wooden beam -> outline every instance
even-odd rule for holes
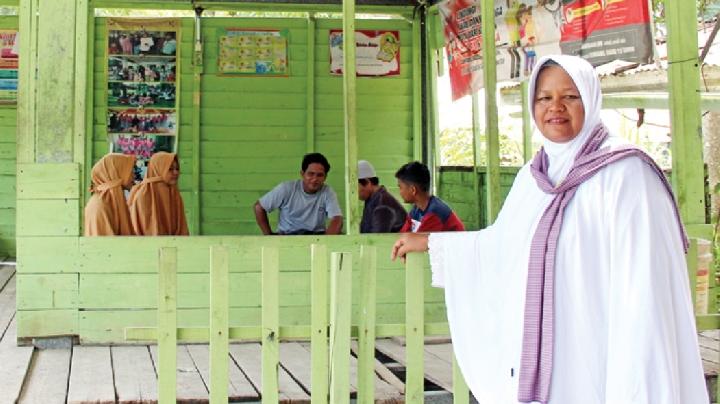
[[[329,397],[329,386],[328,319],[328,260],[327,245],[312,244],[311,249],[311,292],[313,297],[311,307],[311,368],[313,369],[311,377],[311,388],[312,392],[311,399],[311,404],[327,404]]]
[[[194,27],[193,72],[193,94],[192,117],[192,192],[191,235],[201,235],[202,231],[200,183],[201,169],[201,122],[202,77],[204,70],[204,48],[201,37],[202,27],[202,20],[201,15],[196,15]],[[179,138],[175,137],[175,147],[178,147]]]
[[[229,323],[229,276],[228,253],[227,248],[223,246],[211,246],[210,251],[210,331],[209,349],[210,353],[209,364],[210,370],[209,393],[209,402],[213,404],[228,403],[228,349],[229,339],[228,335]]]
[[[277,247],[263,247],[262,252],[262,300],[261,304],[262,316],[262,345],[261,349],[262,355],[262,384],[261,395],[263,404],[278,403],[279,381],[278,376],[279,358],[279,252]]]
[[[158,335],[158,363],[157,367],[158,377],[158,404],[176,403],[176,376],[177,358],[176,354],[177,340],[177,249],[173,247],[164,247],[159,250],[158,287],[158,308],[157,313]]]
[[[348,235],[359,234],[359,227],[361,214],[358,196],[357,157],[358,150],[357,131],[356,57],[355,18],[355,0],[343,0],[343,84],[345,127],[344,133],[345,155],[345,177],[346,231]]]
[[[681,216],[686,224],[705,223],[704,167],[703,169],[700,103],[700,77],[698,53],[696,7],[689,7],[686,0],[667,0],[665,5],[668,34],[668,73],[672,143],[673,186],[679,205]]]
[[[330,301],[331,314],[330,323],[330,404],[348,404],[350,399],[350,384],[349,371],[350,363],[349,359],[351,330],[352,284],[352,255],[348,253],[331,253],[331,278]]]
[[[529,108],[528,80],[524,80],[521,84],[522,106],[522,121],[523,143],[523,156],[526,163],[531,160],[533,156],[532,143],[532,114]]]
[[[362,245],[360,254],[361,287],[360,313],[358,329],[358,337],[357,404],[371,404],[375,402],[375,331],[376,309],[376,272],[377,263],[375,246]]]
[[[412,24],[412,47],[413,51],[412,55],[413,105],[413,159],[419,161],[423,161],[422,148],[423,137],[422,124],[423,106],[421,70],[421,54],[422,50],[421,46],[420,13],[417,13]]]
[[[316,23],[313,13],[307,17],[307,39],[306,78],[307,82],[306,95],[306,152],[309,153],[315,151],[315,40]]]
[[[501,203],[500,187],[499,138],[498,115],[496,89],[497,82],[496,71],[496,58],[494,12],[494,0],[482,0],[482,21],[481,25],[483,41],[483,79],[485,91],[485,117],[486,121],[485,128],[487,160],[486,189],[486,224],[491,224],[495,219],[500,209]]]
[[[406,323],[405,335],[406,339],[406,389],[405,393],[406,403],[411,404],[424,403],[424,303],[425,271],[423,260],[427,257],[423,254],[413,253],[407,255],[406,269],[405,273]]]

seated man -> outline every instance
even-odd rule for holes
[[[360,228],[360,233],[381,233],[398,232],[402,227],[408,214],[401,204],[388,192],[384,186],[380,185],[374,168],[367,160],[358,160],[358,191],[359,199],[365,201]]]
[[[301,167],[301,180],[295,180],[283,182],[259,199],[254,206],[256,220],[263,234],[267,235],[274,234],[269,224],[267,213],[279,208],[279,220],[277,234],[339,234],[342,228],[343,217],[335,193],[329,186],[324,184],[331,165],[321,153],[311,153],[304,156]],[[325,221],[330,217],[330,223],[326,230]]]
[[[452,231],[464,231],[464,225],[448,205],[438,198],[429,193],[430,183],[430,173],[426,165],[416,161],[404,165],[394,174],[398,180],[400,195],[406,203],[413,203],[413,207],[400,231],[405,232],[429,232]]]

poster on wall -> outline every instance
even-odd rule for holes
[[[219,30],[218,51],[218,75],[249,75],[272,76],[288,76],[288,30],[257,30],[234,28],[225,28]]]
[[[400,42],[399,31],[387,30],[355,30],[356,44],[356,76],[392,76],[400,74]],[[329,36],[330,54],[330,73],[336,75],[343,75],[343,34],[342,30],[330,30]]]
[[[14,30],[0,30],[0,104],[15,104],[17,100],[18,80],[18,33]]]
[[[539,58],[545,55],[562,53],[583,56],[595,66],[618,59],[632,62],[647,63],[651,61],[652,51],[649,10],[647,0],[495,0],[494,14],[497,76],[499,81],[526,79]],[[482,88],[482,45],[481,24],[482,20],[480,0],[447,0],[438,6],[443,25],[453,98],[455,100]]]
[[[135,171],[135,182],[141,181],[145,174],[147,163],[152,155],[159,151],[176,152],[178,131],[178,108],[177,103],[179,22],[174,19],[109,19],[107,38],[107,129],[110,152],[129,154],[137,156],[137,163]]]

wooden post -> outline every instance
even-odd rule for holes
[[[262,254],[262,370],[262,404],[278,403],[278,393],[279,389],[278,378],[279,354],[279,255],[277,247],[262,247]]]
[[[362,245],[360,250],[361,290],[360,311],[358,329],[358,369],[357,376],[358,380],[357,399],[357,404],[374,404],[375,360],[376,290],[376,268],[377,264],[376,253],[376,247],[372,246]]]
[[[473,147],[473,180],[473,194],[475,198],[475,208],[477,213],[479,229],[487,226],[486,215],[483,209],[484,204],[481,198],[480,179],[482,166],[480,153],[482,149],[481,140],[481,131],[480,114],[478,94],[476,91],[472,91],[471,96],[472,119]],[[487,188],[487,169],[485,169],[485,178],[484,180],[485,188]]]
[[[487,161],[486,184],[486,224],[489,225],[493,223],[500,209],[501,204],[500,195],[499,136],[496,85],[496,61],[494,4],[494,0],[482,0],[482,19],[481,26],[483,41],[483,79],[485,91],[485,115],[486,123],[485,128]]]
[[[343,81],[345,125],[344,137],[345,149],[345,173],[346,221],[346,231],[348,235],[359,234],[359,227],[361,214],[358,196],[357,159],[357,111],[356,88],[356,49],[355,26],[355,0],[343,0]]]
[[[202,8],[196,10],[194,29],[193,70],[193,94],[192,117],[192,200],[191,229],[192,235],[198,235],[202,234],[200,186],[201,164],[201,98],[202,75],[204,70],[203,59],[203,46],[201,34],[202,29],[201,18]],[[176,137],[176,148],[178,141]]]
[[[311,290],[312,296],[311,311],[312,321],[311,326],[312,330],[311,341],[311,404],[327,404],[329,396],[328,347],[328,259],[327,246],[314,244],[311,247],[311,275],[312,279]]]
[[[685,224],[698,224],[705,223],[704,179],[702,148],[700,104],[700,77],[697,32],[697,10],[694,3],[683,0],[666,0],[665,11],[668,34],[668,74],[672,143],[672,182],[682,218]]]
[[[210,354],[210,381],[209,400],[210,404],[228,404],[228,346],[229,340],[228,336],[229,320],[229,292],[228,253],[226,247],[213,245],[210,249],[210,336],[209,344]]]
[[[469,390],[465,380],[458,366],[457,361],[455,356],[453,354],[453,404],[469,404]]]
[[[521,84],[522,114],[523,149],[523,156],[526,163],[531,160],[533,156],[532,139],[532,116],[529,105],[529,97],[528,90],[529,84],[527,80],[523,80]]]
[[[309,13],[307,20],[307,57],[306,61],[307,65],[306,74],[307,87],[306,92],[306,152],[309,153],[315,151],[315,37],[316,23],[314,13]]]
[[[85,154],[87,133],[85,129],[93,127],[87,125],[87,114],[93,115],[88,105],[92,99],[88,87],[92,88],[93,78],[92,66],[94,65],[88,56],[88,48],[92,46],[91,37],[87,35],[91,30],[89,25],[93,20],[90,15],[88,0],[78,0],[76,4],[76,31],[86,33],[75,37],[75,52],[77,56],[74,61],[76,77],[83,78],[75,81],[74,96],[76,103],[75,108],[84,112],[74,114],[73,143],[73,162],[80,164],[81,173],[79,179],[83,178],[83,172],[88,171],[89,167],[85,167]],[[80,222],[82,223],[85,198],[88,186],[78,180],[80,201],[78,205]]]
[[[413,100],[413,159],[419,161],[423,161],[422,149],[423,133],[422,129],[423,99],[422,95],[421,54],[422,50],[421,45],[421,20],[420,11],[415,16],[412,23],[412,47],[413,51],[412,58]]]
[[[94,54],[95,29],[94,8],[89,7],[87,18],[86,58],[87,62],[86,80],[89,84],[85,86],[86,90],[85,119],[84,157],[81,163],[81,186],[80,208],[83,209],[86,201],[90,198],[88,187],[91,182],[91,170],[93,163],[93,155],[94,147],[93,143],[94,105],[94,89],[92,83],[94,83]],[[84,215],[80,215],[83,226]]]
[[[423,403],[424,397],[424,287],[425,269],[423,264],[426,254],[412,253],[407,255],[405,283],[406,283],[406,384],[405,398],[407,404]]]
[[[349,379],[350,350],[352,293],[352,257],[350,253],[332,253],[331,260],[331,279],[330,302],[331,311],[330,328],[330,404],[348,404],[350,400]]]
[[[157,312],[158,334],[158,404],[164,404],[176,403],[176,375],[177,323],[177,250],[173,247],[164,247],[159,250],[158,289],[158,308]]]

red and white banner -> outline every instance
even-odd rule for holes
[[[494,14],[497,76],[500,81],[526,79],[540,56],[560,53],[578,55],[597,65],[620,59],[631,62],[648,63],[652,60],[652,41],[648,0],[495,0]],[[481,24],[482,20],[480,0],[447,0],[438,6],[444,29],[446,47],[454,100],[482,88],[482,47]]]

